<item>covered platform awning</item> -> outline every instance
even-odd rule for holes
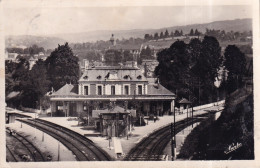
[[[125,115],[123,114],[128,114],[133,113],[128,110],[125,110],[125,109],[119,106],[115,106],[114,108],[101,110],[93,110],[92,115],[93,113],[93,117],[98,117],[100,115],[111,115],[120,114]]]

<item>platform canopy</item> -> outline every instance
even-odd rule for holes
[[[100,112],[100,114],[119,114],[117,113],[122,114],[127,114],[131,113],[127,110],[126,110],[123,108],[119,106],[115,106],[114,108],[110,109],[99,110]]]

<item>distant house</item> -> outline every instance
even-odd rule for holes
[[[18,55],[18,53],[6,53],[6,60],[15,61],[16,61],[16,59]]]
[[[39,52],[38,56],[42,57],[42,56],[46,55],[42,52]]]
[[[137,61],[126,61],[125,64],[126,67],[137,67]]]
[[[90,63],[93,65],[91,66],[97,67],[104,66],[103,62],[99,61],[94,61]]]
[[[141,67],[140,67],[142,71],[146,77],[155,77],[154,70],[155,72],[155,68],[159,65],[159,62],[157,60],[153,59],[155,60],[146,59],[142,60],[142,62]]]

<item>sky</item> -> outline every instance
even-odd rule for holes
[[[69,33],[85,32],[99,30],[120,30],[143,29],[152,29],[192,24],[205,23],[222,20],[229,20],[247,18],[252,18],[252,7],[247,5],[228,5],[224,6],[145,6],[102,7],[54,7],[27,7],[25,6],[17,8],[7,7],[3,9],[4,17],[4,30],[6,35],[47,35]]]

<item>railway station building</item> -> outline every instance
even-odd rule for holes
[[[78,116],[83,113],[87,113],[89,117],[99,116],[95,113],[101,110],[107,109],[112,102],[117,106],[123,107],[127,110],[136,110],[136,114],[145,116],[152,115],[165,115],[173,112],[174,106],[175,95],[164,87],[154,78],[146,78],[139,68],[134,65],[132,67],[118,66],[89,66],[88,62],[86,62],[83,74],[80,78],[77,85],[67,84],[55,92],[50,95],[51,107],[51,112],[53,116],[60,113],[60,116]]]

